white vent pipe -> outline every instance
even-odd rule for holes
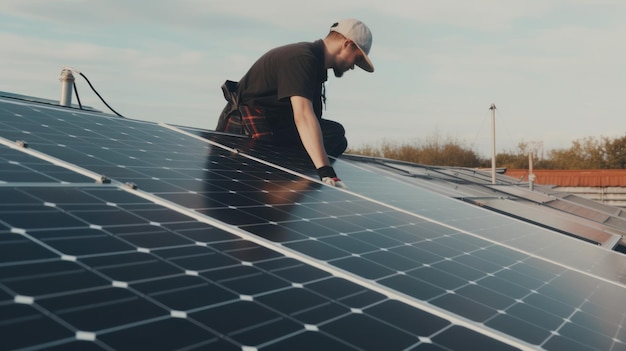
[[[73,85],[75,80],[71,70],[67,68],[64,68],[61,73],[61,75],[59,79],[61,83],[61,97],[59,102],[61,106],[71,106],[72,102],[72,97]]]

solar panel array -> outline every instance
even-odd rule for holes
[[[304,151],[254,143],[247,139],[190,128],[180,128],[22,101],[0,99],[0,316],[0,341],[3,349],[100,349],[340,350],[503,350],[543,348],[549,350],[625,350],[626,342],[624,294],[626,266],[624,256],[543,228],[459,201],[355,160],[337,160],[334,165],[350,188],[346,191],[317,183],[312,166]]]
[[[432,191],[465,201],[526,221],[612,249],[624,250],[626,242],[623,238],[626,233],[626,222],[620,215],[623,210],[573,195],[555,191],[546,186],[536,186],[536,191],[530,191],[527,183],[520,183],[517,179],[497,174],[497,184],[492,184],[491,175],[487,172],[475,169],[423,166],[388,160],[375,160],[367,166],[380,170],[384,170],[395,176],[402,175],[405,181],[409,181]],[[350,156],[349,158],[363,159],[363,157]]]

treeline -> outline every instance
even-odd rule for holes
[[[529,154],[533,159],[533,168],[538,169],[623,169],[626,165],[626,136],[618,138],[598,137],[590,137],[574,140],[569,148],[544,151],[541,143],[531,142],[522,142],[518,144],[516,149],[496,154],[496,166],[514,169],[529,168]],[[348,149],[346,153],[386,158],[428,165],[471,167],[491,167],[491,158],[480,157],[477,152],[456,139],[452,138],[444,139],[436,135],[424,141],[417,141],[406,143],[383,141],[376,145],[367,145]]]

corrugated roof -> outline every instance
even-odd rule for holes
[[[554,185],[561,187],[626,187],[626,170],[622,169],[612,170],[532,170],[535,177],[535,184]],[[528,175],[529,171],[525,169],[508,169],[505,174],[511,177],[518,178],[524,181],[528,181]]]

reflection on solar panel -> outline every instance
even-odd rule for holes
[[[0,99],[0,310],[2,349],[91,349],[352,350],[503,350],[543,348],[549,350],[626,350],[625,317],[626,257],[528,222],[495,213],[453,198],[458,183],[441,181],[423,187],[429,178],[409,178],[357,159],[339,160],[334,165],[351,189],[345,191],[319,184],[303,151],[251,143],[247,139],[188,128],[178,128],[21,101]],[[451,184],[445,194],[432,190]]]

